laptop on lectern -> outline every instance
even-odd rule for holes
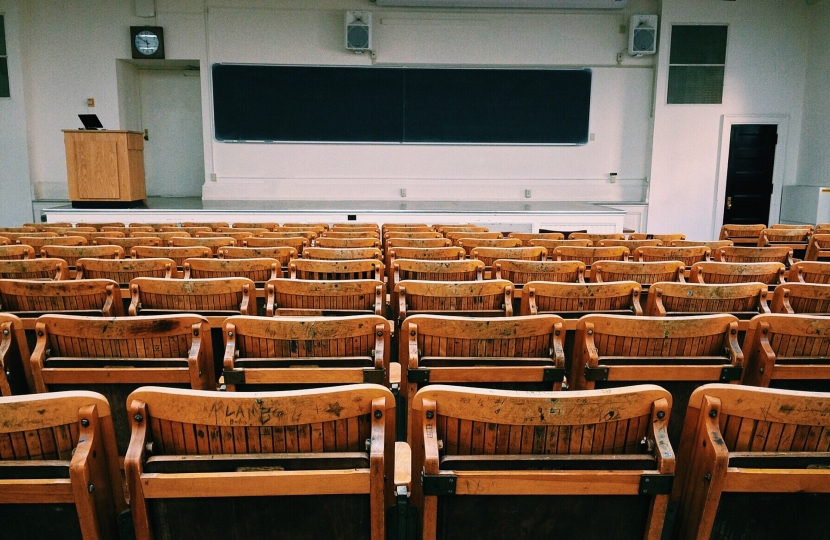
[[[84,130],[94,130],[103,129],[103,126],[98,118],[96,114],[78,114],[79,117],[84,126]]]

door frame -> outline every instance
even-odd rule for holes
[[[732,126],[738,124],[772,124],[777,125],[778,140],[775,152],[773,174],[773,188],[770,203],[770,211],[767,224],[779,223],[788,136],[789,115],[721,115],[720,139],[718,157],[718,166],[715,184],[713,222],[712,231],[716,238],[722,226],[724,211],[729,152]]]

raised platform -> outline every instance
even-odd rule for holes
[[[206,221],[247,222],[265,221],[286,222],[344,222],[349,221],[379,223],[396,222],[457,223],[470,222],[488,226],[494,230],[537,232],[541,229],[566,230],[584,229],[592,233],[607,233],[622,232],[625,211],[591,203],[559,201],[505,202],[483,201],[311,201],[203,201],[197,198],[172,198],[150,197],[145,208],[74,208],[68,204],[43,209],[48,222],[90,223],[112,221],[161,223],[165,222]]]

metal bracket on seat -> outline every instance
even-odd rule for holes
[[[423,494],[429,496],[454,495],[456,491],[456,476],[452,475],[427,475],[422,469],[421,478],[421,482],[423,489]]]
[[[565,377],[566,373],[564,368],[549,367],[545,367],[543,373],[543,382],[561,383]]]
[[[607,381],[610,369],[611,368],[605,367],[591,367],[586,365],[584,369],[584,376],[587,381]]]
[[[670,494],[672,490],[675,474],[643,474],[640,479],[639,490],[639,494],[650,495],[655,495]]]
[[[386,370],[384,369],[367,368],[363,370],[363,382],[366,383],[378,384],[383,385],[385,382],[386,374]]]
[[[225,384],[245,384],[245,370],[224,370],[223,375]]]
[[[407,370],[407,378],[408,382],[413,383],[428,383],[430,376],[430,370],[425,368],[411,368]]]
[[[741,379],[742,373],[742,366],[724,366],[721,371],[720,380],[725,382],[732,381],[736,381]]]

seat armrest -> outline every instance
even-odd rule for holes
[[[396,492],[400,495],[400,488],[404,486],[407,494],[411,493],[411,448],[408,443],[399,441],[395,443],[395,460],[394,483],[396,488]]]

